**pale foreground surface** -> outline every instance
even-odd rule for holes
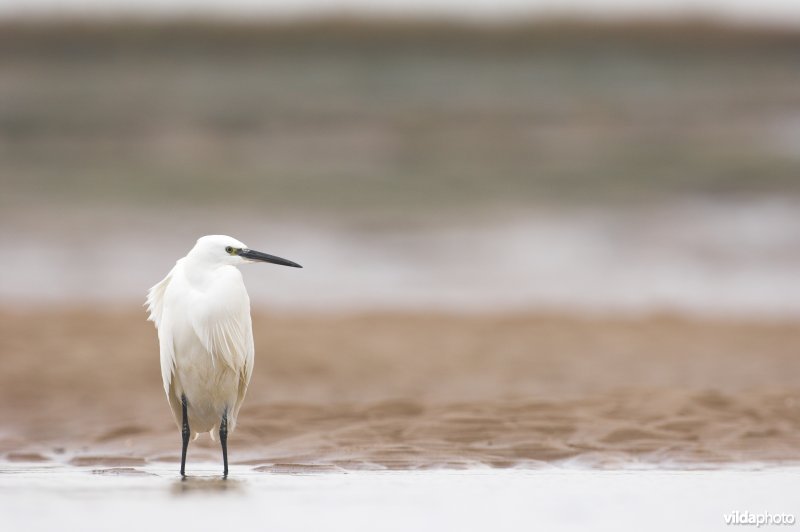
[[[796,494],[800,491],[800,468],[737,469],[724,471],[634,470],[603,471],[552,467],[539,470],[399,471],[304,474],[262,474],[243,466],[233,466],[231,479],[224,481],[213,475],[217,464],[202,464],[200,475],[181,482],[169,466],[148,466],[143,473],[131,474],[124,471],[4,464],[0,478],[0,510],[7,530],[50,531],[73,523],[85,531],[100,530],[138,531],[155,526],[162,530],[460,530],[596,530],[707,531],[757,527],[725,525],[725,515],[734,511],[800,515]],[[793,529],[797,524],[770,528]]]

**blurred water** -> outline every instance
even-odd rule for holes
[[[4,464],[0,478],[0,508],[12,529],[50,531],[66,522],[80,521],[82,530],[139,530],[156,522],[161,529],[187,528],[246,530],[307,530],[322,527],[329,530],[374,530],[377,522],[382,530],[516,530],[539,527],[549,530],[613,530],[694,531],[727,530],[724,517],[733,511],[782,514],[792,523],[797,519],[794,493],[798,485],[797,469],[791,467],[760,470],[694,471],[644,470],[600,471],[565,468],[514,470],[352,472],[347,474],[271,475],[249,471],[243,466],[232,466],[232,478],[222,482],[218,477],[192,477],[183,482],[163,466],[151,466],[138,474],[91,471],[64,468],[10,467]]]
[[[221,3],[210,0],[181,1],[127,0],[7,0],[0,5],[0,15],[121,15],[174,16],[178,15],[253,16],[290,17],[345,13],[350,14],[388,16],[417,16],[505,20],[512,17],[568,15],[577,16],[680,16],[699,15],[795,24],[800,22],[800,10],[792,0],[763,0],[757,3],[744,0],[696,0],[692,2],[681,2],[673,0],[650,0],[643,2],[624,0],[507,0],[460,2],[453,0],[383,0],[379,2],[364,0],[302,0],[289,3],[276,1],[235,0]]]
[[[800,91],[800,33],[692,24],[534,24],[508,28],[330,21],[304,24],[5,24],[0,52],[0,305],[140,304],[145,293],[202,234],[229,233],[253,247],[301,262],[302,272],[256,265],[244,269],[255,306],[327,310],[368,308],[479,311],[546,309],[586,312],[678,312],[765,317],[800,316],[800,179]]]
[[[0,230],[0,249],[4,250],[0,299],[3,305],[35,305],[95,303],[136,304],[204,232],[226,231],[250,246],[298,261],[304,266],[303,271],[255,264],[243,268],[254,306],[303,310],[404,309],[490,311],[521,309],[629,313],[671,311],[723,316],[800,317],[800,210],[794,202],[777,200],[718,203],[689,202],[654,207],[557,209],[505,214],[493,218],[464,216],[437,223],[398,226],[321,221],[272,221],[264,216],[163,215],[129,222],[121,214],[112,215],[122,227],[87,217],[72,225],[66,220],[7,225]]]

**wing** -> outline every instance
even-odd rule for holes
[[[177,267],[177,263],[165,278],[148,290],[146,301],[147,310],[149,314],[148,320],[153,322],[158,330],[162,379],[165,391],[169,397],[169,391],[175,364],[175,358],[174,343],[168,323],[170,317],[165,315],[164,308],[164,302],[166,291],[172,280],[175,271]]]
[[[245,395],[251,377],[254,360],[254,349],[250,311],[250,302],[239,271],[232,267],[208,290],[204,297],[190,307],[190,321],[195,333],[211,356],[214,364],[221,364],[228,367],[238,375],[239,381],[237,401],[231,413],[231,420],[233,424]]]
[[[239,386],[237,400],[232,413],[232,417],[234,426],[240,409],[245,397],[249,384],[251,378],[254,365],[254,344],[252,332],[252,327],[249,321],[249,312],[248,314],[248,328],[247,351],[243,367],[239,374]]]
[[[178,263],[172,268],[165,278],[148,290],[145,304],[149,315],[148,320],[154,322],[155,326],[159,328],[163,317],[164,299],[166,291],[171,281]]]

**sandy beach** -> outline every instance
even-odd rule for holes
[[[231,462],[261,472],[274,472],[495,467],[500,468],[535,468],[550,464],[569,464],[611,469],[643,463],[679,468],[707,468],[739,463],[796,464],[800,447],[800,393],[795,382],[800,369],[795,347],[800,341],[800,328],[796,323],[771,324],[656,317],[626,320],[522,314],[488,316],[382,313],[301,316],[259,313],[254,318],[257,358],[255,373],[231,446]],[[0,396],[4,423],[0,445],[6,461],[100,468],[140,468],[152,464],[178,465],[180,436],[171,419],[160,381],[155,331],[137,310],[82,311],[53,310],[28,313],[3,312],[0,322]],[[204,435],[190,447],[190,462],[217,462],[219,448]]]
[[[750,515],[799,515],[800,461],[800,91],[800,30],[732,24],[713,20],[521,20],[505,25],[435,20],[304,20],[74,19],[0,20],[0,505],[3,530],[383,530],[727,530]],[[180,439],[162,388],[157,335],[142,306],[147,288],[157,283],[202,235],[228,234],[248,247],[297,261],[303,270],[250,264],[241,271],[253,309],[256,365],[236,430],[228,439],[231,477],[223,481],[220,446],[204,434],[189,446],[186,481],[179,479]]]

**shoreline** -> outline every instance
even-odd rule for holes
[[[800,364],[793,347],[800,344],[800,324],[734,323],[671,318],[591,319],[527,314],[470,316],[421,313],[299,316],[255,313],[256,365],[253,380],[230,446],[232,463],[264,468],[309,466],[350,470],[496,467],[534,467],[571,460],[601,469],[635,463],[716,465],[722,469],[745,463],[781,464],[797,460],[800,447],[800,387],[795,383]],[[139,467],[178,460],[179,442],[161,387],[155,331],[140,312],[82,311],[23,314],[0,312],[0,400],[3,420],[0,455],[24,460],[26,453],[45,463],[106,467]],[[217,460],[217,445],[204,436],[190,445],[189,463]]]

